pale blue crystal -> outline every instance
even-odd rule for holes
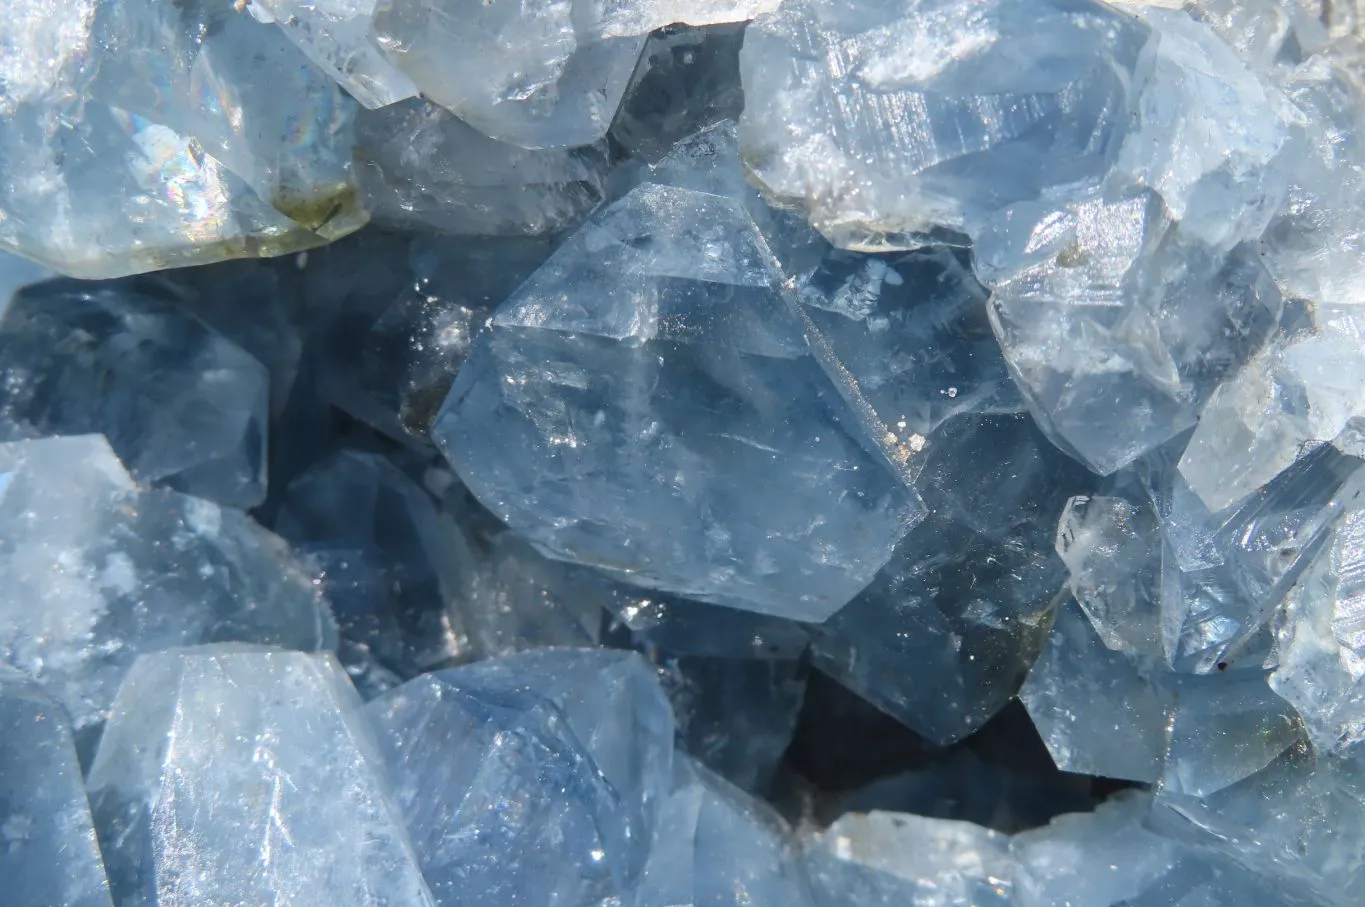
[[[1008,0],[981,4],[950,0],[881,0],[867,4],[801,0],[758,18],[748,30],[740,63],[746,98],[740,133],[743,155],[752,172],[773,197],[803,206],[815,227],[841,247],[866,249],[914,247],[935,226],[967,231],[982,216],[1011,203],[1037,199],[1101,182],[1115,164],[1144,75],[1148,30],[1140,21],[1097,3]]]
[[[61,434],[103,433],[138,481],[161,484],[228,505],[248,508],[264,499],[268,374],[252,356],[171,303],[128,288],[56,281],[32,286],[16,294],[0,318],[0,437],[15,439]]]
[[[12,294],[23,287],[56,276],[53,272],[31,261],[5,251],[0,251],[0,312],[7,304]]]
[[[395,907],[430,907],[432,900],[385,785],[374,742],[354,690],[332,657],[241,646],[217,646],[176,650],[142,657],[130,672],[112,707],[110,720],[87,782],[115,898],[121,907],[212,903],[324,903],[341,907],[372,907],[379,898]]]
[[[384,58],[370,25],[377,0],[254,0],[246,8],[261,21],[272,21],[316,64],[340,83],[350,95],[369,108],[384,107],[417,94],[416,86]]]
[[[102,437],[81,436],[0,444],[0,522],[7,542],[0,551],[0,650],[5,661],[36,678],[69,712],[86,758],[122,678],[139,654],[181,645],[221,641],[261,642],[308,650],[335,648],[337,629],[310,576],[294,558],[287,545],[237,510],[162,489],[138,490]]]
[[[674,788],[663,805],[637,899],[633,903],[641,907],[745,907],[762,904],[804,907],[810,903],[804,877],[790,841],[790,830],[771,808],[710,773],[707,769],[679,755]]]
[[[5,903],[17,907],[109,907],[112,903],[67,715],[61,707],[25,676],[0,664],[0,878],[4,879]]]
[[[717,603],[802,619],[824,619],[868,582],[918,512],[917,501],[872,450],[808,349],[774,263],[739,202],[698,191],[648,184],[596,215],[497,311],[492,330],[476,342],[433,429],[437,441],[475,495],[496,514],[552,555],[605,569],[622,580]]]
[[[1010,837],[969,823],[884,812],[845,815],[807,844],[805,859],[817,907],[877,907],[884,904],[929,904],[945,907],[1013,907],[1013,867],[1009,856]]]
[[[1160,777],[1164,750],[1165,723],[1169,712],[1169,698],[1143,677],[1138,664],[1124,654],[1106,649],[1080,610],[1069,604],[1061,607],[1046,646],[1018,694],[1060,771],[1153,783]]]
[[[106,277],[232,258],[277,254],[314,246],[364,223],[349,170],[349,123],[346,105],[336,88],[302,61],[281,35],[233,10],[230,0],[173,4],[21,0],[8,6],[0,37],[7,50],[0,71],[0,170],[28,175],[0,189],[0,244],[65,273],[86,277]],[[192,30],[214,24],[203,46],[188,43]]]
[[[1057,514],[1069,491],[1089,485],[1086,472],[1048,444],[1026,416],[959,415],[943,424],[925,443],[917,484],[931,515],[904,537],[889,563],[851,603],[815,631],[814,664],[930,740],[946,744],[963,738],[984,724],[1014,694],[1045,641],[1050,605],[1066,577],[1063,563],[1048,549]]]
[[[372,702],[366,709],[376,726],[398,803],[437,904],[548,903],[593,904],[610,897],[628,901],[635,890],[649,847],[648,835],[670,786],[673,726],[668,705],[649,666],[632,653],[597,650],[548,650],[486,661],[417,678]]]
[[[491,139],[435,104],[412,101],[358,114],[357,123],[358,156],[362,163],[359,177],[375,221],[400,228],[427,227],[454,234],[509,235],[554,233],[576,225],[603,200],[609,166],[605,142],[570,149],[529,150]]]

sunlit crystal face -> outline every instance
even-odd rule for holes
[[[1090,0],[114,0],[16,0],[0,19],[0,873],[6,905],[185,907],[207,903],[412,907],[871,907],[875,905],[1356,907],[1365,877],[1365,633],[1359,580],[1365,537],[1365,322],[1359,317],[1365,112],[1355,12],[1273,0],[1101,4]]]

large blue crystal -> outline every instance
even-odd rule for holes
[[[433,429],[437,440],[471,490],[496,514],[554,555],[606,569],[621,579],[718,603],[803,619],[823,619],[847,602],[889,557],[892,545],[918,516],[918,503],[858,430],[857,422],[810,352],[774,262],[739,202],[697,191],[646,183],[592,219],[497,311],[491,331],[475,344]]]

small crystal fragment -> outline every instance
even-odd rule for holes
[[[1062,607],[1049,640],[1019,694],[1059,770],[1151,783],[1159,779],[1164,751],[1164,728],[1169,709],[1168,698],[1142,675],[1137,664],[1126,655],[1104,648],[1087,619],[1072,605]]]
[[[162,489],[139,491],[102,437],[82,436],[0,444],[0,520],[6,544],[0,550],[0,650],[5,661],[36,678],[70,713],[85,758],[121,680],[138,655],[180,645],[227,641],[259,642],[313,651],[335,648],[338,630],[313,584],[284,543],[236,510]]]
[[[268,377],[260,362],[169,302],[126,288],[54,280],[17,292],[0,318],[0,436],[10,440],[59,434],[103,433],[138,481],[161,484],[228,505],[250,508],[265,497],[265,459]]]
[[[873,907],[884,904],[929,904],[947,907],[1012,907],[1012,867],[1009,837],[970,823],[883,812],[845,815],[808,844],[804,858],[818,907]]]
[[[0,664],[0,877],[4,882],[6,903],[20,907],[108,907],[112,904],[68,719],[62,708],[25,676]]]
[[[87,783],[117,903],[155,907],[223,901],[235,903],[324,903],[341,907],[371,907],[378,893],[393,907],[430,907],[432,901],[395,808],[391,804],[358,697],[332,657],[239,646],[218,646],[169,651],[140,658],[120,690]]]

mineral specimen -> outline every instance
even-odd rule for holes
[[[0,437],[10,440],[102,432],[137,481],[158,483],[224,504],[245,507],[260,503],[265,494],[268,376],[260,362],[170,302],[130,289],[56,281],[35,285],[16,293],[0,318]]]
[[[329,657],[249,647],[218,646],[169,651],[140,658],[121,689],[87,782],[117,904],[165,907],[224,899],[239,903],[300,903],[318,901],[342,907],[366,907],[380,901],[399,907],[429,907],[433,902],[384,783],[358,698],[337,663]]]
[[[359,227],[364,221],[350,167],[350,108],[337,87],[306,64],[282,34],[235,11],[231,0],[201,0],[173,5],[147,0],[125,3],[87,1],[57,5],[41,0],[23,0],[9,7],[0,34],[0,169],[26,178],[5,180],[0,197],[0,245],[72,276],[105,277],[237,257],[277,254],[313,246]]]
[[[21,674],[0,664],[0,875],[4,880],[6,902],[17,907],[110,907],[111,900],[68,719],[61,707]]]
[[[0,519],[5,543],[0,548],[0,657],[38,680],[69,712],[86,758],[121,680],[139,654],[181,645],[227,641],[260,642],[314,651],[335,648],[337,630],[310,577],[294,559],[286,545],[236,510],[165,490],[139,490],[99,435],[0,443]]]
[[[741,205],[728,199],[688,189],[646,184],[592,218],[494,314],[492,329],[475,343],[432,429],[466,484],[496,515],[556,556],[600,567],[623,580],[708,601],[801,619],[822,620],[847,602],[889,558],[893,544],[920,515],[918,503],[856,429],[857,422],[812,355],[782,289],[782,277]]]

